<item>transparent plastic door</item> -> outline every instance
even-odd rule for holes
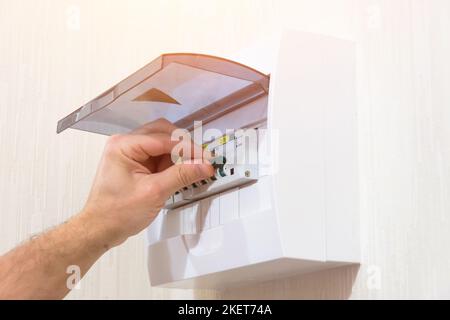
[[[269,76],[235,62],[216,57],[196,54],[168,54],[160,57],[101,95],[58,122],[58,133],[70,128],[88,131],[108,135],[128,132],[144,124],[160,118],[165,118],[182,128],[192,129],[194,121],[209,122],[267,94],[269,85]]]

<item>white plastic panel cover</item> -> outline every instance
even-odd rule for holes
[[[269,77],[255,70],[235,62],[216,57],[197,54],[168,54],[160,57],[101,95],[58,122],[57,133],[61,132],[68,128],[83,130],[108,135],[128,132],[144,124],[160,118],[165,118],[182,128],[192,129],[194,121],[201,121],[205,124],[222,116],[267,94],[269,85]]]

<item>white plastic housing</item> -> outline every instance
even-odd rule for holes
[[[149,246],[149,271],[152,285],[188,288],[225,288],[325,269],[359,262],[357,132],[355,90],[355,48],[352,42],[306,33],[290,32],[284,34],[278,49],[277,59],[271,72],[269,95],[253,102],[254,108],[260,110],[267,108],[267,137],[262,137],[259,142],[260,156],[266,160],[260,164],[260,176],[257,183],[225,192],[174,211],[164,212],[148,230]],[[228,117],[207,125],[223,128],[234,120]],[[235,120],[249,117],[244,112],[234,114]]]
[[[225,129],[258,128],[258,160],[255,181],[242,185],[238,183],[177,208],[163,211],[148,229],[148,262],[151,284],[157,286],[187,288],[223,288],[279,278],[359,262],[357,131],[355,89],[355,47],[352,42],[314,34],[286,31],[278,43],[246,57],[247,63],[265,66],[259,71],[232,61],[208,56],[188,54],[164,55],[59,122],[57,132],[72,128],[107,134],[127,132],[149,121],[164,117],[189,130],[193,129],[193,121],[202,120],[205,129],[218,129],[225,133]]]

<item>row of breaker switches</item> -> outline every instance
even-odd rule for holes
[[[230,189],[254,182],[258,179],[257,150],[257,143],[244,145],[242,136],[232,135],[226,135],[210,143],[207,147],[214,146],[209,151],[214,152],[215,156],[211,163],[215,169],[215,175],[212,177],[185,187],[177,192],[166,201],[165,209],[174,209],[198,200],[218,194]]]

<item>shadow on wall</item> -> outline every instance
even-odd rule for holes
[[[352,289],[360,267],[359,265],[353,265],[339,268],[325,270],[309,274],[305,274],[293,277],[265,282],[258,285],[247,287],[242,287],[225,290],[221,292],[221,299],[331,299],[342,300],[351,298]]]

